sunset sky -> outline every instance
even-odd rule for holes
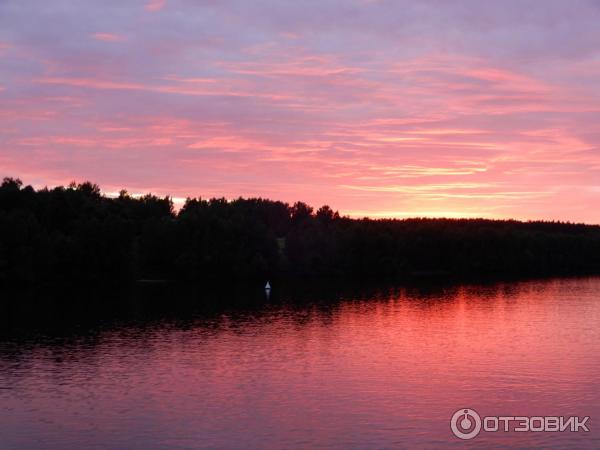
[[[187,196],[260,196],[292,202],[299,199],[315,206],[327,204],[349,216],[394,217],[425,216],[554,219],[600,223],[600,1],[518,1],[238,0],[228,1],[206,0],[0,0],[0,176],[19,176],[25,183],[40,187],[86,180],[97,182],[108,195],[124,187],[133,193],[169,194],[179,202]]]

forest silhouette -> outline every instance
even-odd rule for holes
[[[536,276],[599,273],[600,269],[600,226],[558,222],[470,219],[355,219],[341,216],[326,205],[316,210],[301,201],[293,204],[258,198],[227,200],[223,198],[187,199],[180,211],[175,211],[171,199],[150,194],[135,198],[123,190],[116,198],[105,196],[97,185],[89,182],[36,190],[14,178],[5,178],[0,187],[0,281],[7,284],[108,282],[127,283],[137,280],[174,280],[212,284],[217,280],[264,282],[268,279],[316,280],[401,279],[419,276],[487,277]]]

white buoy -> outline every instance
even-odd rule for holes
[[[271,290],[271,286],[269,282],[267,281],[266,285],[265,286],[265,290]]]

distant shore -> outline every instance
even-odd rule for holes
[[[171,198],[148,195],[134,198],[124,190],[115,198],[103,196],[98,185],[89,182],[50,189],[34,189],[13,178],[5,178],[0,187],[0,283],[17,285],[110,283],[126,285],[140,281],[151,283],[174,281],[203,285],[241,283],[264,285],[268,280],[302,282],[331,282],[335,280],[410,280],[418,278],[449,278],[453,279],[557,276],[600,273],[600,226],[557,222],[472,219],[354,219],[342,216],[326,205],[316,210],[301,201],[293,204],[258,198],[227,200],[220,198],[187,200],[182,209],[175,213]]]

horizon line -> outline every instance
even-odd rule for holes
[[[107,198],[117,198],[123,189],[130,196],[137,199],[146,195],[153,195],[160,198],[170,198],[175,212],[179,212],[188,199],[207,200],[225,199],[229,203],[239,199],[246,200],[259,199],[283,203],[291,206],[297,202],[302,202],[316,210],[321,206],[328,206],[342,217],[358,220],[364,219],[375,220],[417,220],[421,219],[444,220],[476,220],[499,221],[527,223],[560,223],[576,225],[594,226],[599,227],[600,223],[573,221],[566,219],[529,218],[523,219],[513,217],[501,216],[494,217],[470,213],[449,211],[444,215],[429,211],[423,211],[422,215],[411,213],[394,212],[390,211],[372,212],[368,213],[354,210],[345,211],[334,208],[328,203],[315,207],[301,200],[292,202],[261,196],[211,196],[207,197],[197,196],[178,197],[162,192],[149,190],[145,192],[131,192],[126,187],[118,191],[110,190],[103,190],[99,184],[88,180],[79,181],[73,180],[66,185],[30,184],[24,183],[20,177],[4,176],[3,180],[9,178],[23,182],[23,187],[30,186],[37,191],[44,189],[52,190],[59,187],[68,188],[71,183],[77,184],[90,183],[99,187],[101,195]]]

